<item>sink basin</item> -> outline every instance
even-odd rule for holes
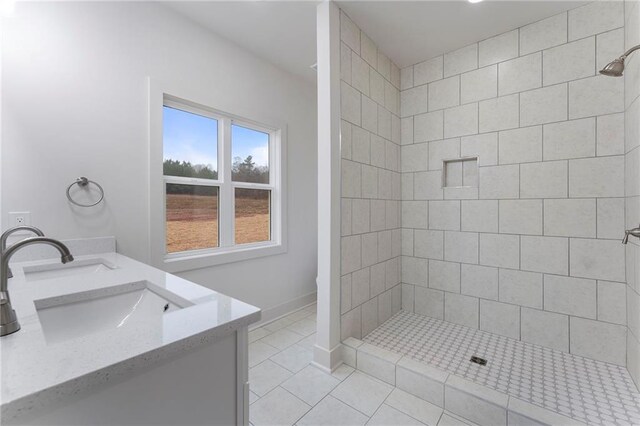
[[[40,322],[46,339],[48,343],[55,343],[87,335],[111,330],[124,329],[132,327],[152,327],[162,331],[163,317],[175,311],[191,305],[192,304],[167,291],[162,296],[153,290],[149,282],[141,281],[101,289],[38,300],[34,301]]]
[[[26,281],[33,281],[61,277],[80,274],[90,274],[112,270],[117,267],[104,259],[97,258],[87,259],[78,260],[65,264],[59,262],[30,266],[25,266],[23,269]]]

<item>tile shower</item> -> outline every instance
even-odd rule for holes
[[[629,59],[624,79],[600,76],[597,71],[632,45],[640,43],[640,5],[635,1],[619,2],[594,2],[399,70],[345,14],[341,13],[342,269],[341,339],[353,337],[427,362],[427,349],[406,348],[398,339],[400,334],[413,341],[430,342],[419,321],[435,321],[431,328],[467,327],[465,333],[499,340],[513,350],[547,351],[563,365],[594,365],[609,380],[632,393],[626,417],[588,419],[588,389],[580,384],[582,414],[562,413],[595,424],[638,422],[640,399],[634,386],[640,383],[640,246],[635,240],[624,246],[620,242],[625,230],[637,226],[640,216],[640,55]]]
[[[341,131],[342,179],[341,232],[342,273],[341,288],[342,337],[362,337],[401,309],[400,262],[401,242],[400,103],[400,71],[349,18],[343,15],[341,19],[341,82],[342,116]]]

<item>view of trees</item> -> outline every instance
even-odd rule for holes
[[[207,179],[218,179],[218,170],[214,170],[212,165],[196,164],[189,162],[170,159],[165,159],[163,166],[163,174],[169,176],[174,176],[189,177]],[[240,157],[235,157],[232,166],[232,177],[234,181],[240,182],[263,183],[269,183],[269,170],[268,166],[256,166],[252,156],[248,155],[244,160]]]
[[[163,166],[163,175],[172,176],[190,177],[208,179],[217,179],[218,175],[217,171],[213,169],[211,165],[198,164],[194,165],[190,162],[169,159],[165,159]]]
[[[263,183],[269,183],[269,170],[268,166],[255,166],[255,162],[253,162],[253,158],[250,154],[243,161],[241,157],[235,157],[232,167],[232,177],[234,181],[240,182]]]

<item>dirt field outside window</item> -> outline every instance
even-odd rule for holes
[[[166,217],[166,225],[167,253],[173,253],[183,251],[218,247],[218,197],[209,195],[175,194],[167,194]],[[236,202],[236,244],[260,241],[268,241],[270,237],[270,222],[269,201],[263,198],[259,199],[242,197],[237,197]]]

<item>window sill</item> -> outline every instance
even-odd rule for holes
[[[173,273],[205,268],[223,264],[231,263],[269,256],[286,253],[286,245],[279,243],[268,243],[249,244],[245,246],[238,246],[195,253],[174,254],[165,256],[160,267],[167,272]]]

